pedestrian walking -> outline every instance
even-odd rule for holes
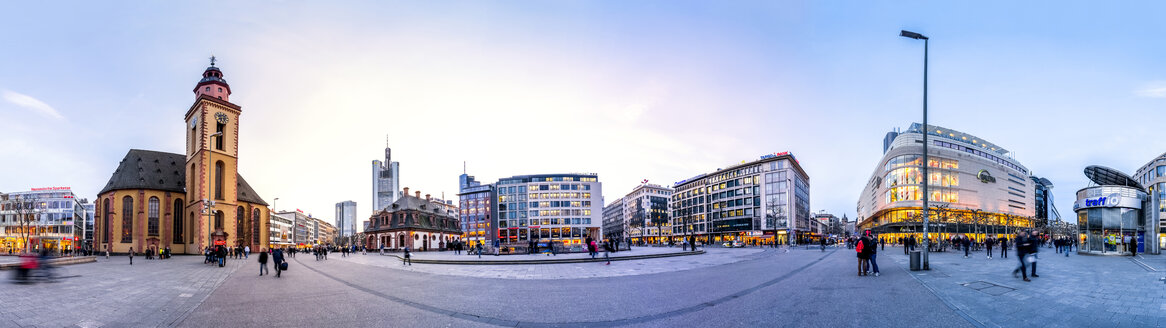
[[[132,247],[130,248],[129,249],[128,255],[129,259],[129,265],[132,265],[134,255],[134,251]]]
[[[1129,248],[1132,256],[1136,256],[1138,251],[1137,248],[1138,242],[1136,236],[1131,235],[1130,238]]]
[[[1008,244],[1008,239],[1005,237],[1001,237],[998,241],[1001,250],[1000,255],[1001,258],[1007,258]]]
[[[886,238],[884,238],[880,237],[879,239],[881,246],[881,250],[885,250],[886,242]]]
[[[410,249],[407,245],[404,249],[404,255],[402,265],[405,266],[407,262],[410,267],[411,265],[411,254]]]
[[[481,254],[483,250],[483,245],[482,241],[478,241],[476,247],[476,252],[478,256],[479,259],[481,259]]]
[[[1031,263],[1031,272],[1029,276],[1034,278],[1039,277],[1036,272],[1037,270],[1037,264],[1039,248],[1037,243],[1033,242],[1031,245],[1027,255],[1031,258],[1027,260]],[[1031,231],[1032,236],[1029,240],[1041,240],[1037,231],[1035,230]]]
[[[965,235],[962,239],[962,246],[965,252],[965,258],[969,258],[970,254],[971,246],[972,245],[971,240],[968,236]]]
[[[1029,282],[1030,280],[1027,275],[1027,265],[1025,257],[1029,247],[1033,244],[1024,233],[1018,233],[1015,238],[1016,254],[1019,261],[1019,266],[1013,270],[1012,274],[1016,278],[1018,271],[1022,276],[1024,281]]]
[[[260,253],[259,256],[258,261],[260,265],[260,276],[264,275],[265,272],[268,272],[267,267],[268,257],[266,252],[262,252],[262,248]]]
[[[992,259],[992,253],[993,255],[992,249],[994,245],[995,241],[995,239],[990,237],[985,241],[985,244],[987,252],[987,257],[988,259]]]
[[[249,252],[250,254],[251,250],[249,246],[245,246],[244,251],[244,259],[247,259],[249,256]]]
[[[880,272],[877,263],[877,255],[878,247],[870,247],[870,251],[868,257],[868,261],[873,273],[876,277],[880,276]],[[871,235],[871,231],[867,230],[868,238],[873,241],[873,235]],[[876,245],[871,246],[878,246],[878,244],[874,244]],[[881,238],[878,239],[881,240]]]
[[[609,253],[613,250],[609,241],[605,241],[603,244],[604,252],[604,256],[607,261],[608,262],[604,265],[610,265],[610,260]]]
[[[285,261],[283,249],[275,249],[272,254],[273,265],[275,269],[277,278],[281,277],[281,275]]]

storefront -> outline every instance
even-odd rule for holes
[[[1147,205],[1148,196],[1136,181],[1115,170],[1097,166],[1090,166],[1086,171],[1086,175],[1098,185],[1081,189],[1077,193],[1077,198],[1074,208],[1078,218],[1079,253],[1084,254],[1111,255],[1132,255],[1135,240],[1138,253],[1158,253],[1156,225],[1147,225],[1143,210]],[[1147,240],[1152,245],[1146,245]]]

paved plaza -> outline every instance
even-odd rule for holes
[[[335,253],[326,261],[317,261],[309,254],[298,254],[283,277],[259,276],[255,258],[229,261],[224,268],[202,264],[202,258],[185,256],[163,261],[136,258],[132,267],[124,256],[62,268],[68,277],[59,282],[32,285],[0,284],[0,295],[8,306],[0,307],[0,327],[201,327],[214,326],[247,327],[388,326],[429,327],[543,326],[724,327],[923,327],[1028,326],[1053,327],[1122,326],[1152,327],[1165,325],[1166,287],[1161,280],[1166,261],[1156,256],[1144,257],[1139,264],[1127,257],[1055,256],[1051,249],[1044,249],[1038,271],[1041,276],[1028,284],[1010,275],[1016,259],[985,259],[982,253],[964,260],[962,253],[932,253],[933,270],[911,272],[900,248],[889,247],[880,253],[881,277],[856,277],[854,251],[843,248],[815,249],[708,249],[706,254],[652,259],[590,263],[522,265],[464,265],[418,264],[403,267],[396,257],[373,254],[342,257]],[[422,257],[449,256],[423,252]]]

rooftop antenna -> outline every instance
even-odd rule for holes
[[[463,174],[466,174],[467,173],[466,166],[466,161],[463,161]]]
[[[386,134],[386,148],[389,148],[389,136],[390,135]]]

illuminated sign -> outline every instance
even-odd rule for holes
[[[31,191],[43,191],[62,190],[71,190],[71,188],[69,187],[47,187],[43,188],[31,188]]]
[[[996,179],[992,176],[990,174],[988,171],[982,169],[978,172],[977,177],[981,182],[986,183],[995,183]]]
[[[1091,199],[1088,198],[1084,200],[1086,207],[1098,207],[1102,206],[1109,207],[1117,206],[1121,200],[1121,196],[1115,193],[1108,196],[1103,197],[1099,197]]]
[[[790,152],[787,151],[785,152],[776,153],[763,155],[759,158],[763,160],[766,159],[774,158],[782,156],[790,155]]]

